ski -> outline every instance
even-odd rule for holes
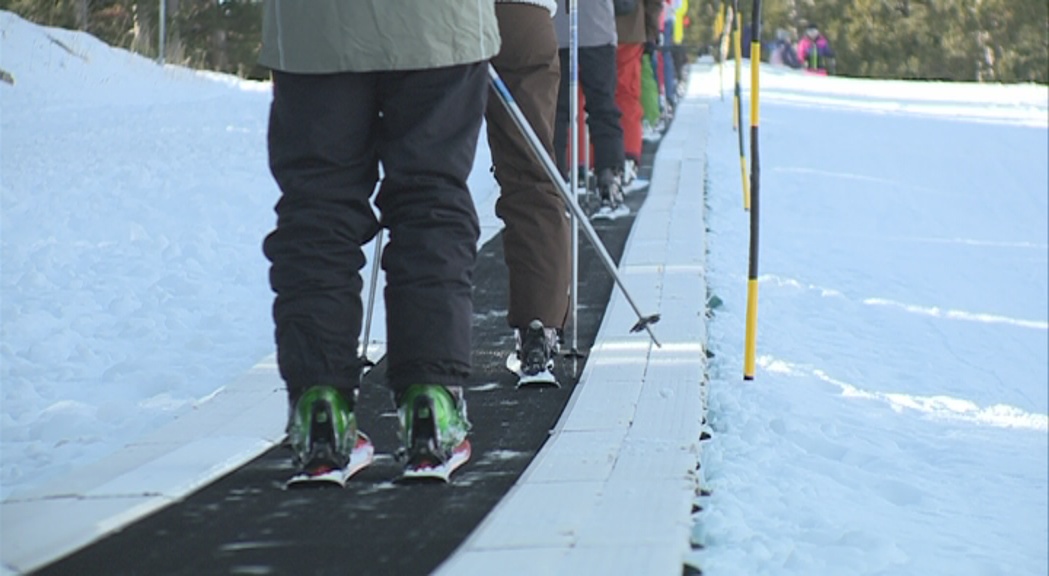
[[[630,208],[626,205],[621,203],[617,207],[613,208],[606,206],[601,207],[591,215],[590,220],[615,220],[621,217],[629,215],[631,213]]]
[[[398,400],[399,405],[398,412],[402,422],[402,437],[406,445],[398,452],[398,458],[406,462],[399,481],[404,482],[437,480],[447,483],[452,473],[468,461],[471,454],[471,445],[467,437],[469,427],[461,387],[411,386]]]
[[[372,463],[374,456],[374,446],[368,436],[362,432],[358,432],[357,440],[346,466],[340,468],[326,465],[320,465],[303,469],[297,473],[284,484],[286,488],[322,485],[336,485],[340,487],[345,487],[347,481],[358,472]]]
[[[471,455],[471,446],[469,440],[465,440],[454,448],[448,458],[442,462],[440,458],[432,455],[419,455],[413,458],[406,466],[400,478],[400,482],[410,482],[435,480],[448,483],[452,473],[468,461]]]
[[[531,385],[551,385],[560,387],[555,376],[551,370],[543,370],[534,375],[527,375],[522,373],[521,368],[521,363],[516,352],[511,352],[507,358],[506,363],[506,368],[512,373],[518,376],[518,380],[517,387],[519,388]]]

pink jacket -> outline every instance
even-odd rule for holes
[[[797,53],[798,59],[805,68],[816,69],[826,68],[825,59],[833,56],[833,51],[830,49],[829,42],[824,36],[820,35],[814,40],[807,36],[803,36],[799,41],[797,45]]]

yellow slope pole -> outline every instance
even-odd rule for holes
[[[733,0],[730,28],[730,36],[734,59],[735,80],[734,87],[733,124],[733,129],[737,130],[740,126],[741,109],[738,107],[740,94],[741,70],[742,65],[741,60],[741,33],[740,26],[741,16],[739,13],[739,0]]]
[[[725,19],[727,7],[727,0],[722,0],[718,14],[715,21],[715,35],[718,40],[718,59],[719,81],[719,95],[721,100],[724,100],[723,80],[724,74],[724,61],[727,55],[725,37]]]
[[[733,0],[733,15],[734,23],[732,36],[735,55],[735,83],[734,87],[733,126],[738,133],[740,165],[744,210],[750,210],[750,196],[749,181],[746,164],[744,136],[741,126],[742,118],[742,96],[741,85],[742,65],[741,42],[741,28],[742,16],[739,11],[739,0]]]
[[[759,198],[760,171],[758,139],[759,115],[759,80],[761,43],[761,0],[753,0],[751,58],[751,100],[750,115],[751,137],[751,172],[750,237],[748,275],[744,369],[744,380],[753,380],[755,371],[758,294]]]

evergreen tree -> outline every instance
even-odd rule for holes
[[[1045,0],[762,0],[763,45],[771,42],[781,27],[798,39],[808,22],[816,22],[836,52],[836,74],[880,78],[937,79],[963,81],[1026,82],[1049,83],[1049,2]],[[257,0],[166,0],[166,61],[258,78],[266,77],[266,71],[255,65],[261,42],[261,2]],[[141,3],[136,0],[0,0],[0,9],[12,11],[28,19],[45,25],[86,31],[110,44],[156,58],[159,1]],[[685,42],[691,54],[711,52],[718,40],[713,25],[726,0],[690,0]],[[752,0],[739,0],[745,26],[751,23]]]

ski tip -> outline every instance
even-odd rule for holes
[[[555,375],[548,371],[544,371],[534,375],[520,375],[516,388],[549,387],[560,388],[560,384],[557,380]]]
[[[345,487],[345,476],[341,468],[326,467],[324,468],[315,468],[301,471],[286,482],[285,487],[289,489],[331,487]]]
[[[507,369],[518,377],[516,388],[543,386],[561,387],[552,371],[546,370],[534,375],[526,375],[521,370],[521,362],[517,357],[516,352],[512,352],[508,357],[506,363]]]
[[[399,483],[450,483],[452,473],[462,466],[470,459],[472,452],[472,447],[468,439],[458,445],[447,460],[439,463],[436,458],[432,461],[423,460],[408,464],[397,481]]]
[[[591,216],[591,220],[598,221],[608,221],[615,220],[622,217],[629,216],[631,212],[630,208],[624,204],[620,204],[617,208],[611,209],[600,209]]]

